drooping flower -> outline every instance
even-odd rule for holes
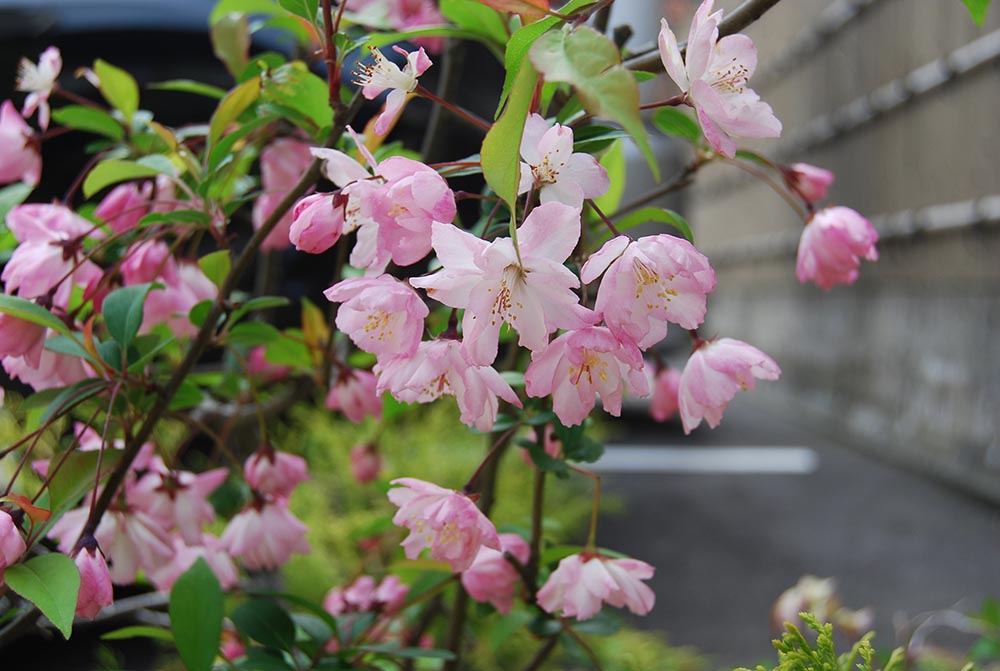
[[[706,138],[714,150],[727,157],[734,158],[736,150],[735,138],[771,138],[780,136],[781,124],[772,111],[747,84],[757,65],[757,52],[753,41],[747,36],[740,34],[718,38],[718,26],[722,19],[722,10],[711,14],[714,0],[703,0],[691,24],[687,42],[686,59],[681,54],[676,37],[668,25],[666,19],[662,19],[658,42],[661,59],[667,72],[680,89],[687,94],[688,102],[694,107]]]
[[[817,202],[826,198],[828,188],[834,181],[834,175],[831,171],[804,163],[795,163],[782,171],[787,184],[810,204]]]
[[[644,372],[641,354],[632,343],[619,341],[607,327],[588,327],[565,333],[557,338],[540,354],[534,356],[525,374],[527,396],[538,398],[551,394],[553,398],[553,410],[565,426],[579,425],[591,413],[599,393],[605,411],[619,417],[624,390],[640,398],[649,394],[649,385]]]
[[[322,253],[334,245],[339,239],[343,231],[344,215],[342,207],[337,207],[338,197],[334,194],[318,193],[307,196],[296,203],[291,213],[291,220],[287,232],[287,238],[297,250],[314,254]]]
[[[24,357],[27,364],[38,368],[44,344],[47,329],[43,326],[3,313],[0,317],[0,357]]]
[[[26,58],[22,58],[19,64],[16,86],[18,91],[30,93],[25,100],[22,111],[23,116],[28,117],[37,110],[39,126],[43,130],[47,130],[50,119],[50,109],[48,100],[62,67],[61,53],[57,47],[49,46],[41,55],[37,65]]]
[[[259,229],[281,201],[311,165],[313,159],[308,143],[294,138],[285,137],[274,140],[261,151],[260,160],[262,194],[255,201],[252,216],[252,222],[255,230]],[[260,248],[263,251],[285,249],[289,244],[289,232],[293,219],[293,214],[286,212],[265,239]]]
[[[585,198],[598,198],[608,191],[610,180],[606,170],[592,155],[585,153],[573,153],[573,129],[556,122],[551,128],[542,116],[533,113],[526,121],[519,151],[522,158],[519,194],[528,192],[531,188],[539,189],[540,203],[559,202],[580,209]]]
[[[626,236],[619,236],[610,240],[585,263],[581,271],[582,281],[590,283],[605,271],[594,307],[617,337],[631,339],[642,351],[661,341],[667,334],[667,322],[674,322],[686,329],[694,329],[703,322],[706,310],[706,296],[714,290],[716,283],[715,273],[706,257],[687,241],[671,235],[659,234],[632,241]]]
[[[537,593],[537,602],[540,607],[550,613],[561,612],[565,616],[575,617],[579,620],[589,619],[599,612],[604,602],[616,607],[626,606],[636,615],[645,615],[651,610],[655,602],[655,595],[643,581],[652,577],[655,570],[651,565],[636,559],[614,559],[597,555],[574,554],[562,559],[547,581]]]
[[[170,257],[162,267],[161,275],[157,280],[164,284],[163,288],[153,288],[146,297],[141,332],[147,332],[156,325],[166,323],[175,334],[183,336],[193,336],[198,329],[190,322],[189,315],[192,308],[202,301],[215,299],[219,289],[205,274],[195,262],[183,260],[178,261]],[[151,244],[159,246],[165,243],[156,241]]]
[[[331,589],[323,599],[323,609],[335,616],[353,612],[377,611],[390,614],[395,612],[404,601],[409,591],[408,586],[402,584],[397,576],[389,575],[378,584],[372,576],[362,575],[347,587]]]
[[[580,233],[580,215],[578,209],[556,202],[550,202],[533,209],[518,230],[520,262],[511,238],[502,237],[489,243],[452,225],[434,224],[432,244],[445,269],[432,275],[410,279],[411,285],[426,289],[429,296],[451,307],[465,309],[463,320],[464,348],[471,360],[481,365],[491,365],[497,356],[500,329],[505,322],[519,332],[519,344],[537,353],[546,348],[549,334],[559,329],[578,329],[598,321],[597,315],[583,307],[573,289],[579,286],[579,279],[563,264],[577,244]]]
[[[11,101],[7,100],[0,105],[0,185],[18,181],[34,186],[40,179],[42,164],[40,152],[33,141],[33,132],[18,112]]]
[[[141,186],[133,182],[119,185],[108,193],[95,210],[94,215],[103,221],[117,234],[133,229],[143,217],[150,211],[153,186],[152,182],[146,181]]]
[[[652,383],[653,388],[650,406],[650,413],[653,419],[658,422],[666,421],[675,415],[679,409],[679,385],[682,372],[674,368],[664,368],[656,373]]]
[[[16,563],[26,550],[26,545],[19,529],[8,512],[0,509],[0,584],[2,584],[3,573],[6,568]]]
[[[336,319],[337,328],[347,334],[357,347],[378,357],[408,356],[415,351],[421,340],[424,329],[424,320],[430,311],[413,288],[384,273],[376,277],[348,278],[329,288],[323,293],[330,302],[341,302]]]
[[[356,84],[363,86],[362,93],[366,99],[373,100],[386,90],[390,91],[385,103],[385,108],[379,116],[374,125],[373,130],[377,135],[385,135],[395,121],[405,103],[407,95],[413,92],[417,86],[417,78],[433,64],[422,47],[414,52],[408,52],[396,45],[392,49],[406,58],[406,64],[402,69],[384,56],[378,48],[372,47],[371,53],[374,60],[373,64],[360,65],[358,70]]]
[[[223,590],[228,590],[239,584],[239,572],[232,558],[221,545],[221,541],[213,535],[205,533],[195,544],[188,544],[180,536],[174,535],[173,542],[175,553],[170,561],[149,572],[149,577],[158,590],[169,593],[178,578],[190,568],[199,558],[203,558],[217,578]]]
[[[509,552],[521,565],[526,565],[529,559],[530,549],[522,537],[516,534],[506,533],[499,535],[501,550],[497,550],[487,547],[481,547],[471,566],[462,573],[461,581],[464,588],[475,601],[491,603],[500,613],[505,614],[510,612],[517,587],[521,580],[520,575],[504,554]]]
[[[381,471],[382,465],[382,459],[376,445],[372,443],[363,443],[354,446],[351,450],[350,455],[351,471],[356,481],[361,484],[369,483],[376,479]]]
[[[824,208],[813,215],[803,230],[799,245],[796,266],[796,275],[801,284],[811,280],[825,291],[838,284],[851,284],[856,281],[861,258],[871,261],[878,260],[878,253],[875,246],[878,240],[878,234],[871,222],[852,209],[840,206]]]
[[[341,411],[348,420],[355,423],[360,423],[367,415],[380,420],[382,416],[382,400],[377,390],[377,381],[375,375],[368,371],[356,369],[345,369],[336,378],[330,388],[326,401],[326,408]]]
[[[388,492],[388,499],[399,508],[393,519],[394,525],[406,527],[411,532],[402,544],[407,558],[416,559],[424,549],[429,549],[431,558],[448,563],[455,572],[465,571],[471,564],[482,546],[500,550],[499,538],[494,526],[467,495],[414,478],[401,478],[391,481],[391,485],[399,485]]]
[[[704,420],[713,428],[718,426],[729,403],[740,390],[749,391],[755,388],[755,379],[777,380],[781,372],[775,361],[758,349],[744,342],[729,338],[724,338],[709,342],[704,342],[692,353],[682,374],[678,393],[681,418],[685,434],[689,434]]]
[[[244,466],[244,475],[248,485],[261,493],[280,499],[286,500],[298,484],[309,479],[307,462],[302,457],[285,452],[262,447],[246,459]]]
[[[166,530],[177,528],[187,545],[198,545],[201,539],[203,526],[215,520],[214,509],[207,497],[222,484],[228,475],[227,468],[219,468],[196,474],[188,471],[169,471],[164,468],[155,468],[143,476],[126,491],[129,504],[151,516]]]
[[[465,424],[484,432],[490,431],[496,420],[500,398],[520,408],[522,404],[511,387],[493,367],[471,364],[462,351],[460,341],[445,339],[420,343],[415,353],[409,357],[396,357],[379,360],[374,369],[379,377],[377,391],[381,393],[388,391],[398,400],[407,403],[428,403],[443,395],[455,395],[461,414],[460,419]]]
[[[230,520],[220,540],[222,546],[231,556],[241,558],[245,568],[252,570],[264,570],[275,569],[288,562],[293,553],[308,553],[311,549],[305,537],[308,528],[291,513],[284,501],[261,500],[247,507]]]
[[[91,536],[84,539],[81,543],[74,560],[80,575],[80,583],[75,613],[77,617],[82,617],[93,620],[102,608],[113,604],[113,588],[107,562],[95,539]]]

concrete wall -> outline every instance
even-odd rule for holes
[[[830,200],[855,208],[873,219],[883,235],[878,263],[863,265],[858,284],[824,293],[813,285],[800,286],[794,277],[795,249],[802,224],[790,208],[766,187],[726,166],[709,166],[688,195],[686,211],[696,231],[696,241],[712,259],[720,277],[704,331],[745,339],[773,355],[784,369],[783,381],[770,391],[796,407],[804,405],[865,436],[884,453],[1000,500],[1000,225],[1000,103],[1000,7],[992,7],[985,27],[976,27],[958,0],[785,0],[749,30],[760,50],[760,68],[751,83],[772,106],[786,128],[780,141],[758,145],[770,156],[824,166],[838,174]]]

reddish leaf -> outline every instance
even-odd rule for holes
[[[524,22],[527,23],[537,20],[545,16],[549,10],[549,0],[477,0],[482,4],[503,12],[520,14]]]
[[[10,502],[22,509],[35,524],[47,521],[51,515],[50,511],[36,506],[32,504],[30,499],[22,495],[16,494],[10,494],[0,499],[1,500]]]

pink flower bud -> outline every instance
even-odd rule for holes
[[[118,235],[135,227],[138,223],[150,210],[153,184],[146,181],[141,187],[135,183],[122,184],[111,190],[94,211],[94,215],[103,221]]]
[[[91,536],[84,543],[75,556],[74,561],[80,573],[80,584],[75,615],[93,620],[101,609],[113,603],[113,589],[107,562],[96,541]]]
[[[15,564],[26,550],[26,546],[19,529],[10,514],[0,509],[0,584],[2,584],[2,575],[7,566]]]
[[[244,465],[244,473],[247,483],[254,489],[261,493],[282,499],[287,499],[298,484],[309,479],[307,462],[301,457],[284,452],[268,449],[262,447],[247,459]]]
[[[855,211],[846,207],[826,207],[813,216],[803,230],[799,245],[796,267],[796,275],[801,284],[811,280],[825,291],[838,284],[852,284],[858,277],[861,257],[874,262],[879,257],[875,245],[878,240],[878,234],[871,222]]]
[[[828,187],[834,182],[834,173],[824,169],[804,163],[795,163],[787,168],[784,174],[787,184],[810,204],[826,199]]]
[[[504,553],[510,553],[523,565],[527,564],[530,553],[528,545],[518,534],[499,534],[502,552],[482,546],[471,566],[461,575],[462,585],[472,598],[481,602],[489,602],[502,614],[509,613],[513,604],[513,599],[520,580],[520,575],[513,565],[505,557]]]
[[[351,449],[350,456],[352,473],[356,481],[361,484],[366,484],[376,479],[381,471],[382,465],[382,460],[376,446],[371,443],[363,443],[355,446]]]
[[[344,223],[344,214],[343,207],[337,205],[337,197],[327,193],[319,193],[304,197],[296,203],[292,212],[292,219],[288,233],[289,240],[298,250],[314,254],[322,253],[334,245],[339,239],[343,231]]]

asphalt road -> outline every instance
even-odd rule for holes
[[[598,531],[598,543],[650,562],[658,569],[651,583],[658,601],[651,615],[635,620],[639,626],[664,632],[671,644],[695,646],[712,657],[712,667],[748,666],[774,658],[768,614],[776,597],[804,574],[835,578],[847,608],[874,607],[877,648],[896,646],[896,628],[925,613],[959,606],[963,610],[977,610],[985,596],[1000,597],[1000,510],[923,477],[885,465],[852,448],[842,437],[826,435],[799,419],[789,419],[744,397],[734,402],[718,430],[700,429],[687,441],[676,424],[658,425],[634,415],[616,424],[604,475],[604,490],[623,499],[623,513],[603,516]],[[750,446],[778,448],[762,452],[736,452],[748,472],[718,472],[717,452],[698,453],[687,459],[673,448]],[[636,447],[649,450],[646,464],[661,462],[657,470],[630,464]],[[753,473],[755,460],[769,473]]]

